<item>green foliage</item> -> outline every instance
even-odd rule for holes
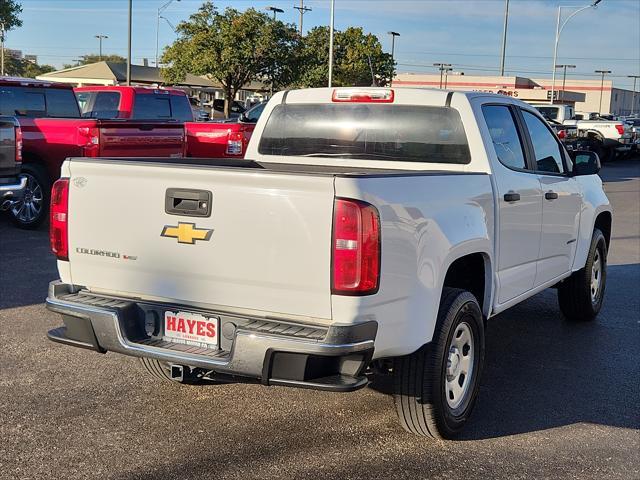
[[[77,63],[73,64],[67,64],[63,65],[63,68],[71,68],[77,66],[90,64],[99,62],[100,61],[104,61],[118,63],[126,63],[127,59],[119,55],[115,54],[103,55],[100,58],[99,54],[88,54],[82,56]]]
[[[370,86],[374,83],[379,86],[384,86],[388,84],[394,73],[394,64],[391,55],[383,52],[382,47],[377,37],[372,34],[365,34],[361,27],[350,27],[343,31],[334,31],[334,57],[333,86]],[[310,87],[322,87],[328,84],[329,27],[314,27],[305,38],[302,59],[303,64],[299,84]]]
[[[6,31],[8,31],[16,27],[22,26],[22,22],[19,17],[19,15],[22,11],[22,8],[20,4],[14,0],[0,0],[0,24],[3,24]]]
[[[8,76],[12,76],[34,78],[39,75],[56,70],[53,66],[47,65],[39,65],[28,60],[16,58],[9,54],[5,50],[5,72]]]
[[[222,13],[208,0],[188,20],[179,24],[176,29],[179,37],[172,45],[165,49],[161,61],[169,66],[162,71],[163,78],[170,83],[182,81],[188,72],[197,75],[206,75],[220,83],[224,89],[226,100],[233,99],[240,88],[252,80],[262,80],[273,85],[274,90],[290,83],[297,74],[295,68],[296,62],[292,62],[297,50],[299,38],[294,27],[272,19],[267,15],[252,8],[242,12],[232,8],[226,8]],[[228,102],[225,102],[225,113],[228,117]]]

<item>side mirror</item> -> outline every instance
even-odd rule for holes
[[[601,165],[599,157],[597,153],[584,150],[586,151],[574,151],[570,153],[573,165],[573,176],[595,175],[600,171]]]
[[[244,123],[248,123],[250,122],[248,118],[245,113],[241,113],[238,118],[239,122]]]

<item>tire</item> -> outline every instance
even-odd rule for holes
[[[436,328],[431,342],[412,354],[395,359],[393,368],[394,384],[394,402],[401,426],[411,433],[435,439],[449,439],[460,433],[472,411],[477,397],[484,360],[484,330],[483,317],[477,299],[468,291],[451,288],[444,288],[440,304]],[[459,359],[470,356],[466,365],[467,371],[460,386],[460,377],[465,368],[464,362]],[[459,395],[454,395],[450,388],[456,382],[462,391]],[[464,347],[469,347],[465,354]],[[448,384],[447,379],[454,381]]]
[[[138,360],[143,370],[152,377],[158,380],[165,382],[193,385],[202,383],[202,380],[197,376],[191,373],[190,367],[184,367],[183,380],[177,380],[172,378],[170,372],[172,366],[168,363],[153,359],[141,357]]]
[[[598,154],[598,155],[602,164],[614,160],[615,156],[615,150],[602,144],[595,146],[593,151]]]
[[[591,321],[598,315],[603,303],[606,285],[607,270],[607,246],[605,238],[602,232],[596,228],[593,233],[585,268],[575,272],[558,286],[558,299],[560,310],[567,319],[573,321]]]
[[[16,202],[9,212],[15,225],[23,229],[33,229],[37,228],[44,222],[48,215],[50,198],[51,185],[47,171],[42,165],[36,164],[25,164],[22,168],[22,175],[27,177],[27,188],[25,192],[25,197],[22,201]]]

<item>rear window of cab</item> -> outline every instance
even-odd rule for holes
[[[468,164],[470,160],[470,150],[459,112],[449,107],[420,106],[361,103],[335,103],[331,104],[284,104],[274,107],[262,134],[258,149],[261,155],[310,157],[460,164]]]

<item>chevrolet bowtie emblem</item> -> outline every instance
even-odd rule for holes
[[[197,229],[194,223],[187,223],[179,222],[177,226],[172,226],[168,225],[163,228],[161,235],[162,237],[177,238],[178,243],[189,244],[193,245],[198,240],[209,241],[213,232],[213,229]]]

